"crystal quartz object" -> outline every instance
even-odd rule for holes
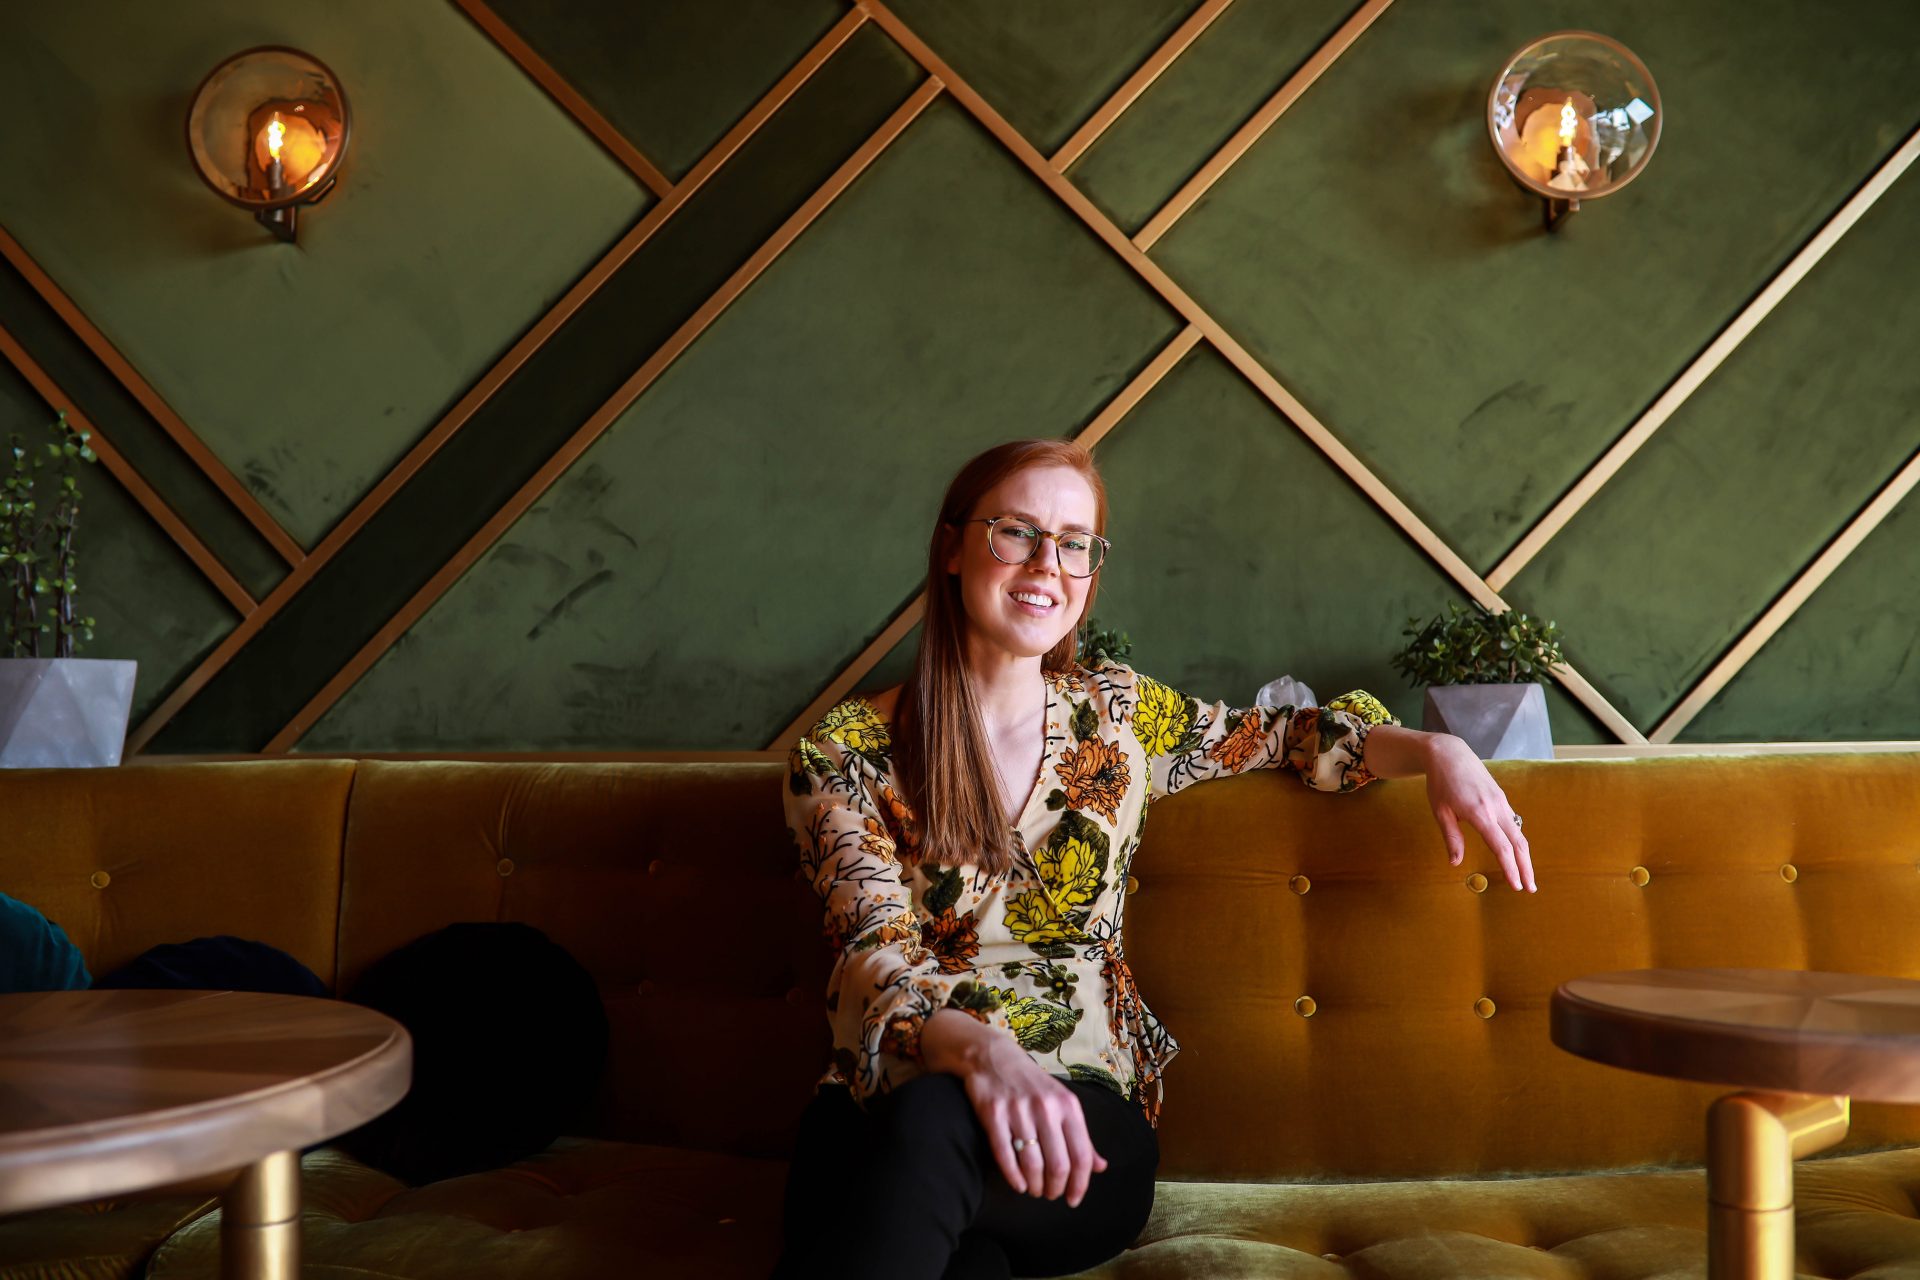
[[[0,659],[0,768],[117,766],[121,759],[137,667],[135,661],[80,659],[17,659]]]
[[[1256,705],[1271,706],[1307,706],[1318,705],[1313,692],[1308,686],[1287,674],[1260,687],[1255,699]]]

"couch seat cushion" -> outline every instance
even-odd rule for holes
[[[1629,1280],[1705,1275],[1705,1175],[1683,1171],[1485,1180],[1293,1185],[1163,1182],[1149,1224],[1128,1254],[1083,1274],[1084,1280],[1283,1278]],[[777,1257],[784,1162],[655,1146],[563,1139],[544,1153],[508,1168],[411,1188],[330,1148],[306,1156],[306,1276],[345,1280],[480,1280],[537,1275],[549,1280],[647,1273],[762,1280]],[[1913,1197],[1920,1192],[1920,1147],[1800,1163],[1797,1180],[1800,1276],[1863,1279],[1920,1274],[1920,1228]],[[149,1280],[214,1276],[219,1216],[214,1212],[176,1233],[154,1256]]]
[[[0,1217],[0,1280],[136,1280],[154,1250],[180,1227],[204,1215],[215,1201],[205,1190],[179,1194],[138,1195]]]

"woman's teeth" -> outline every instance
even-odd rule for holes
[[[1038,608],[1050,608],[1055,603],[1049,598],[1034,594],[1017,592],[1010,593],[1015,600]]]

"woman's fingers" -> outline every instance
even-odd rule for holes
[[[1065,1134],[1071,1161],[1071,1173],[1066,1190],[1068,1207],[1076,1207],[1082,1202],[1092,1174],[1106,1168],[1106,1162],[1094,1148],[1086,1127],[1084,1113],[1076,1097],[1066,1119]]]
[[[1009,1186],[1018,1193],[1024,1193],[1027,1188],[1025,1177],[1021,1169],[1019,1158],[1012,1149],[1012,1108],[1005,1101],[995,1101],[989,1108],[984,1124],[997,1165]]]
[[[1036,1197],[1042,1194],[1047,1153],[1043,1151],[1040,1132],[1044,1117],[1037,1114],[1038,1108],[1032,1104],[1030,1099],[1023,1097],[1014,1109],[1014,1137],[1024,1140],[1018,1159],[1024,1176],[1023,1183],[1015,1189]]]
[[[1513,849],[1514,857],[1526,890],[1530,892],[1537,892],[1537,886],[1530,854],[1530,847],[1523,830],[1514,820],[1513,814],[1509,813],[1503,818],[1501,826]]]
[[[1442,832],[1451,865],[1459,866],[1464,859],[1465,849],[1465,841],[1455,817],[1451,810],[1443,806],[1435,809],[1435,813]]]
[[[1048,1199],[1055,1199],[1061,1196],[1067,1188],[1069,1177],[1077,1172],[1077,1165],[1069,1150],[1064,1133],[1064,1107],[1078,1102],[1069,1095],[1065,1103],[1047,1107],[1041,1114],[1040,1138],[1044,1154],[1045,1171],[1043,1196]]]
[[[1476,825],[1485,841],[1498,858],[1504,877],[1514,890],[1520,891],[1524,888],[1519,869],[1514,846],[1507,833],[1507,824],[1500,818],[1489,814],[1476,818]]]

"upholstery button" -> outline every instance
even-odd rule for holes
[[[1475,872],[1467,876],[1466,884],[1469,889],[1476,894],[1484,893],[1488,886],[1488,879],[1483,873]]]
[[[1311,890],[1311,880],[1306,875],[1294,875],[1289,882],[1289,886],[1296,895],[1304,895]]]
[[[642,980],[637,987],[637,994],[643,997],[649,996],[655,993],[656,989],[656,984],[651,980]]]
[[[1136,877],[1128,874],[1125,884],[1125,890],[1127,894],[1132,894],[1138,891],[1140,883]]]
[[[1782,879],[1789,883],[1793,883],[1797,880],[1798,874],[1797,868],[1794,864],[1788,863],[1781,866],[1780,873]]]
[[[647,869],[650,876],[658,876],[663,864],[662,860],[656,858],[650,862]]]
[[[95,871],[90,877],[90,884],[97,889],[104,889],[111,883],[111,876],[105,871]]]
[[[1491,1019],[1497,1011],[1495,1003],[1489,998],[1483,997],[1474,1003],[1473,1008],[1477,1015],[1483,1019]]]
[[[784,999],[787,1004],[794,1007],[799,1007],[804,1004],[806,997],[803,989],[796,986],[786,992]]]
[[[1635,886],[1644,887],[1650,882],[1650,872],[1643,866],[1634,866],[1628,874],[1628,878]]]
[[[1303,996],[1294,1001],[1294,1007],[1299,1016],[1306,1018],[1311,1018],[1317,1010],[1317,1004],[1311,997]]]
[[[499,876],[504,877],[511,875],[515,869],[515,863],[509,858],[500,858],[496,865],[496,870]]]

